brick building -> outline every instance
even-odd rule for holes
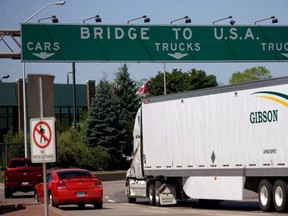
[[[3,141],[3,136],[12,128],[14,132],[18,132],[24,128],[23,122],[23,80],[19,79],[14,83],[0,82],[0,143],[4,142]],[[54,111],[57,122],[69,122],[72,126],[73,120],[73,84],[54,84]],[[87,111],[92,99],[95,95],[95,81],[87,81],[86,85],[84,84],[76,84],[76,122],[79,122],[79,119],[81,111]],[[29,116],[27,113],[27,123],[29,123]],[[27,124],[27,128],[29,131],[29,127]]]

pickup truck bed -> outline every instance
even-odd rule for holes
[[[9,160],[8,165],[7,167],[2,167],[1,170],[6,172],[5,173],[5,184],[4,182],[5,188],[5,198],[11,198],[14,192],[20,191],[22,192],[26,192],[33,191],[36,184],[43,180],[43,171],[42,164],[34,163],[32,163],[30,158],[14,158]]]

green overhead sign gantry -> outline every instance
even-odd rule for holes
[[[260,61],[288,61],[288,26],[218,26],[164,25],[94,25],[87,24],[75,25],[49,24],[22,24],[21,28],[22,44],[22,60],[26,62],[227,62]]]

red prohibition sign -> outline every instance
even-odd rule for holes
[[[33,130],[33,139],[35,144],[40,148],[45,148],[50,144],[52,136],[51,128],[49,126],[46,122],[41,121],[39,122],[35,125],[35,126]],[[48,128],[50,137],[46,136],[44,132],[37,128],[38,126],[42,127],[40,126],[43,125],[47,127]],[[44,145],[39,144],[41,143],[37,141],[35,136],[36,134],[37,132],[40,136],[40,140],[44,139],[45,143]]]

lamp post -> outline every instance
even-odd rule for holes
[[[95,18],[95,22],[97,23],[98,22],[102,22],[101,17],[98,15],[91,17],[83,20],[83,24],[84,23],[87,21]]]
[[[23,88],[23,115],[24,133],[24,143],[25,153],[25,157],[28,157],[27,140],[27,119],[26,102],[26,77],[25,66],[25,62],[21,65],[23,65],[22,69],[23,73]],[[52,5],[64,5],[65,3],[65,1],[61,1],[57,2],[54,2],[46,4],[46,5],[37,11],[29,17],[22,22],[22,23],[26,23],[46,8]]]
[[[27,140],[27,119],[26,102],[26,78],[25,65],[25,61],[22,65],[23,77],[23,113],[24,135],[24,143],[25,153],[25,157],[28,157]],[[37,11],[29,17],[22,22],[22,23],[26,23],[46,8],[52,5],[64,5],[65,3],[65,1],[61,1],[57,2],[54,2],[46,4],[46,5]]]
[[[258,20],[254,22],[254,25],[256,25],[256,23],[264,21],[271,19],[273,24],[276,23],[278,23],[278,19],[274,16],[272,16],[270,17]]]
[[[11,76],[9,75],[5,75],[7,76],[3,76],[0,80],[0,84],[1,83],[3,79],[7,79]]]
[[[73,94],[73,127],[76,128],[76,82],[75,73],[76,71],[75,66],[75,62],[72,62],[72,71],[67,73],[67,84],[69,84],[69,74],[72,74]]]
[[[149,18],[145,15],[142,16],[128,20],[127,23],[128,24],[132,21],[134,21],[140,19],[144,19],[144,23],[146,23],[150,22],[150,18]]]
[[[58,23],[58,19],[54,14],[53,16],[42,18],[38,20],[38,23],[40,23],[40,21],[50,19],[52,20],[52,23]]]
[[[166,64],[164,61],[164,67],[163,78],[164,94],[165,96],[167,92],[166,91]],[[185,17],[178,18],[171,21],[170,24],[174,24],[172,23],[174,22],[185,19],[185,23],[191,23],[191,19],[187,16],[183,16]]]
[[[191,19],[187,16],[184,16],[184,17],[176,19],[171,21],[170,24],[172,24],[174,22],[185,19],[185,23],[191,23]]]
[[[60,2],[55,2],[49,3],[37,11],[29,17],[22,22],[22,23],[26,23],[27,22],[42,11],[46,8],[52,5],[64,5],[65,3],[65,1],[58,1]]]
[[[234,25],[236,21],[235,21],[231,18],[234,18],[232,16],[228,16],[228,17],[223,18],[213,21],[213,25],[217,22],[222,21],[227,19],[231,19],[229,23],[232,25]]]
[[[75,66],[75,62],[72,62],[72,72],[73,88],[73,127],[76,128],[76,81],[75,74],[76,70]]]

